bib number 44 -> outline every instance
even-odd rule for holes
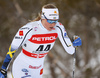
[[[49,43],[45,48],[44,45],[40,45],[36,50],[37,51],[49,51],[51,47],[51,45]]]

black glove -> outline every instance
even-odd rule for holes
[[[7,78],[7,71],[4,69],[0,69],[0,78]]]

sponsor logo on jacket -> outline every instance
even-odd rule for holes
[[[22,71],[25,75],[24,75],[20,78],[27,78],[32,76],[30,74],[29,76],[29,71],[27,69],[23,68]]]
[[[48,34],[42,34],[32,35],[32,37],[28,40],[34,43],[40,44],[45,43],[53,43],[56,39],[58,35],[57,33],[52,33]]]
[[[34,69],[39,69],[42,65],[39,66],[35,66],[29,65],[29,68]]]

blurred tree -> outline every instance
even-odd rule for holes
[[[77,54],[76,73],[78,74],[74,75],[79,78],[99,78],[100,76],[98,73],[99,71],[100,73],[100,60],[98,59],[100,55],[100,15],[100,0],[0,0],[0,60],[1,58],[0,62],[4,60],[1,59],[4,59],[9,46],[15,34],[20,27],[29,22],[29,20],[33,20],[38,14],[41,10],[42,6],[45,4],[52,3],[56,5],[59,9],[60,14],[60,18],[59,20],[65,27],[67,31],[70,38],[75,34],[80,36],[82,39],[83,44],[79,49],[78,47]],[[50,53],[52,54],[48,54],[48,58],[50,63],[50,69],[52,73],[50,74],[52,78],[60,78],[58,77],[64,78],[68,77],[67,78],[71,77],[72,67],[72,56],[69,55],[65,52],[58,39],[57,40],[57,44],[56,42],[55,47],[51,51]],[[55,72],[56,68],[57,66],[61,71],[63,73],[58,74]],[[95,62],[95,64],[92,63]],[[54,56],[51,56],[52,55]]]

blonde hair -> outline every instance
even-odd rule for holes
[[[55,5],[51,4],[47,4],[42,7],[43,8],[48,8],[46,9],[50,8],[48,9],[53,8],[57,8]],[[32,22],[35,21],[37,21],[41,19],[42,9],[41,11],[38,15]]]

